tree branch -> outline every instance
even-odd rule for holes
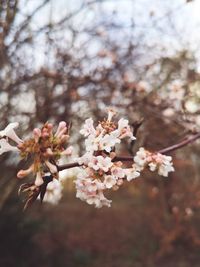
[[[165,154],[176,150],[194,142],[198,139],[200,139],[200,132],[190,136],[189,136],[183,139],[184,140],[178,143],[163,149],[162,149],[156,152],[158,153]],[[61,171],[67,169],[82,166],[77,163],[79,162],[75,162],[73,163],[66,164],[62,165],[56,167],[58,167],[58,171]],[[115,162],[118,161],[122,161],[124,162],[129,161],[133,161],[133,156],[129,157],[131,156],[125,157],[121,156],[117,156],[111,161]]]

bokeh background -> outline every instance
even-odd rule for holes
[[[47,121],[57,124],[61,120],[72,122],[71,143],[74,147],[76,156],[84,153],[84,144],[79,134],[80,127],[86,118],[92,117],[97,121],[105,117],[105,109],[109,106],[114,106],[119,112],[118,117],[127,117],[132,125],[143,119],[143,123],[138,132],[136,144],[123,143],[120,153],[124,155],[133,155],[141,145],[151,150],[157,150],[176,143],[186,135],[200,131],[200,15],[200,0],[194,0],[56,0],[0,0],[0,127],[5,127],[9,122],[18,121],[21,126],[18,132],[20,136],[27,137],[33,128]],[[16,174],[20,167],[19,159],[12,154],[1,155],[0,194],[0,267],[30,267],[34,266],[49,267],[87,267],[151,267],[155,266],[178,267],[200,267],[200,142],[194,144],[172,153],[176,171],[167,178],[159,177],[147,171],[142,177],[124,185],[116,192],[112,192],[108,195],[113,201],[111,208],[96,209],[75,198],[75,190],[73,180],[77,173],[71,171],[62,173],[63,195],[58,204],[45,203],[41,205],[37,202],[23,214],[23,198],[18,198],[17,191],[21,182],[16,179]]]

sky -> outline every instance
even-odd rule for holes
[[[96,22],[104,23],[108,20],[112,20],[128,29],[131,24],[134,20],[138,32],[144,31],[149,43],[154,42],[156,44],[162,43],[169,47],[172,46],[178,49],[182,46],[188,46],[195,51],[197,57],[200,57],[200,36],[199,32],[200,26],[200,0],[194,0],[186,3],[186,0],[119,0],[103,0],[100,4],[90,5],[90,8],[85,9],[70,21],[80,32],[85,27],[89,25],[94,26]],[[32,29],[36,29],[49,22],[49,18],[53,22],[59,21],[64,16],[77,10],[86,3],[92,2],[92,0],[51,0],[49,5],[42,9],[35,15],[32,24]],[[44,39],[42,37],[38,39],[37,56],[37,66],[44,65],[46,44]],[[23,9],[23,14],[28,14],[37,6],[41,3],[41,0],[21,0],[20,2]],[[98,14],[103,14],[100,21],[97,22]],[[22,18],[23,20],[23,15],[19,19],[19,23]]]

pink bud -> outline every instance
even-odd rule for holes
[[[59,124],[59,127],[62,128],[66,127],[66,122],[65,121],[61,121]]]
[[[33,165],[31,165],[28,169],[24,170],[20,170],[17,174],[18,179],[19,178],[23,178],[28,175],[33,171]]]
[[[41,130],[39,128],[35,128],[33,131],[34,138],[36,142],[38,141],[41,135]]]
[[[60,135],[61,130],[63,133],[63,129],[65,129],[66,128],[65,132],[67,129],[66,124],[67,123],[63,121],[62,120],[59,124],[58,128],[55,134],[55,135],[57,138],[59,134]]]
[[[46,132],[42,132],[42,137],[44,138],[48,138],[49,137],[49,133],[45,131]]]
[[[64,134],[65,136],[65,134],[67,131],[67,127],[65,127],[61,130],[60,130],[56,137],[59,138],[61,138]]]
[[[52,130],[53,126],[52,123],[48,123],[47,126],[49,130]]]

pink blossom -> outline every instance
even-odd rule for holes
[[[59,123],[59,124],[58,128],[55,134],[55,137],[60,138],[66,133],[67,129],[66,122],[62,121]]]
[[[111,169],[111,171],[112,175],[116,177],[116,178],[120,178],[119,179],[124,177],[125,175],[125,170],[123,168],[119,167],[118,167],[114,165]]]

